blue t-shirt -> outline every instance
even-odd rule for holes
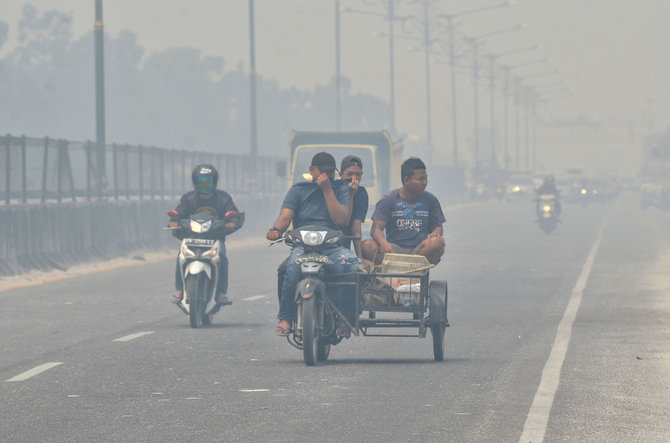
[[[354,220],[359,220],[364,223],[368,211],[369,199],[367,191],[364,187],[360,186],[357,191],[354,197],[351,220],[348,227],[344,230],[345,234],[351,236]],[[350,249],[351,240],[343,240],[343,246]]]
[[[412,200],[405,200],[400,197],[398,188],[385,196],[377,203],[372,219],[386,222],[386,240],[405,248],[414,248],[427,238],[432,229],[446,221],[438,199],[432,193],[424,192]]]
[[[293,227],[297,228],[308,225],[318,225],[327,227],[336,230],[342,230],[332,220],[330,216],[323,192],[316,183],[311,182],[300,182],[293,185],[289,190],[282,204],[282,208],[286,208],[294,211],[293,223]],[[346,182],[339,180],[331,180],[331,186],[339,203],[348,207],[350,203],[349,188]]]

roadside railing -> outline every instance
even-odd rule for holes
[[[260,155],[254,163],[249,155],[170,149],[149,146],[122,144],[112,144],[104,146],[104,156],[99,156],[99,148],[95,142],[80,142],[46,137],[38,138],[8,135],[0,136],[0,204],[17,204],[109,199],[117,200],[174,199],[191,189],[191,170],[198,163],[212,163],[219,171],[219,187],[234,195],[264,195],[282,192],[285,188],[285,179],[277,176],[277,163],[279,158]]]

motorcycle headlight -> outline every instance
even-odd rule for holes
[[[549,212],[551,211],[551,206],[549,205],[544,205],[543,207],[543,211],[548,213]]]
[[[196,256],[196,254],[191,250],[184,244],[183,243],[181,250],[181,251],[185,258],[195,258]]]
[[[211,249],[202,254],[201,257],[207,259],[213,258],[218,254],[218,250],[216,248],[212,248],[214,249]]]
[[[316,246],[322,244],[324,240],[326,232],[324,231],[300,231],[302,238],[303,244],[310,246]]]
[[[202,225],[196,221],[195,220],[191,220],[190,223],[190,227],[191,231],[195,233],[199,233],[202,232]]]
[[[582,188],[580,192],[582,195],[586,195],[588,191],[584,188],[583,189]]]
[[[201,233],[206,232],[210,229],[212,222],[211,220],[208,220],[203,223],[200,223],[194,220],[190,220],[190,227],[192,232],[197,233]]]

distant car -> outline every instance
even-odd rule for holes
[[[534,183],[532,176],[528,175],[518,175],[512,175],[509,179],[506,186],[506,194],[508,198],[512,198],[516,196],[528,195],[534,193],[535,188]]]

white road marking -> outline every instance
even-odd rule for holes
[[[599,247],[605,227],[608,221],[608,216],[603,222],[597,234],[596,239],[587,258],[581,273],[571,295],[568,305],[558,326],[557,333],[550,355],[543,369],[541,380],[526,420],[519,442],[524,443],[530,442],[537,443],[543,442],[554,398],[559,384],[561,371],[570,340],[572,327],[582,299],[582,294],[592,269]]]
[[[255,300],[267,298],[267,295],[255,295],[257,296],[253,296],[242,299],[242,301],[253,301]]]
[[[113,340],[113,341],[118,342],[127,342],[140,337],[147,335],[153,334],[155,332],[153,331],[143,331],[136,333],[132,334],[119,338]]]
[[[38,366],[34,368],[24,372],[16,376],[6,380],[6,382],[24,381],[32,377],[48,370],[59,365],[63,364],[63,362],[49,362]]]
[[[239,391],[242,392],[269,392],[269,389],[243,389]]]

